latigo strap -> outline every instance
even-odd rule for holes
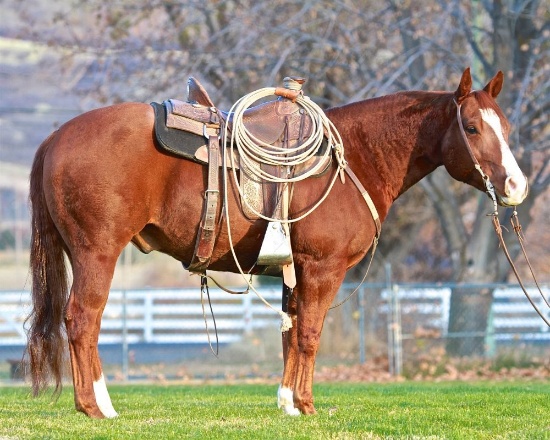
[[[219,141],[217,135],[212,135],[207,139],[209,140],[208,147],[209,158],[208,167],[208,184],[205,196],[202,219],[200,224],[193,258],[190,264],[187,268],[190,272],[203,273],[205,272],[210,262],[216,238],[217,217],[219,200]]]

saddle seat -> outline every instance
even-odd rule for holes
[[[206,91],[199,81],[192,77],[188,80],[188,101],[169,99],[163,103],[165,110],[154,105],[157,111],[157,137],[164,148],[184,157],[204,164],[208,163],[207,137],[213,135],[223,136],[222,128],[227,126],[228,136],[232,135],[233,115],[216,107]],[[300,92],[280,87],[275,89],[278,99],[262,103],[245,110],[242,117],[244,125],[256,144],[268,149],[272,146],[292,148],[301,144],[312,135],[314,124],[299,104],[294,101]],[[178,135],[169,129],[176,129],[199,136],[203,139],[200,146],[196,146],[197,142],[172,142],[162,139],[164,131],[171,131],[174,137]],[[318,155],[297,166],[293,172],[300,173],[310,170],[318,165],[328,144],[324,142],[319,150]],[[325,157],[326,163],[317,174],[325,173],[330,164],[330,159]],[[240,168],[237,152],[233,151],[235,160],[225,163],[233,163],[236,168]],[[164,112],[166,130],[161,121]],[[293,156],[292,151],[287,156]]]
[[[251,135],[267,146],[276,144],[278,141],[292,143],[306,139],[311,135],[313,125],[310,118],[306,116],[300,106],[291,100],[280,98],[273,101],[266,102],[247,109],[243,115],[243,123]],[[196,79],[190,78],[188,84],[188,102],[173,99],[167,100],[167,126],[187,130],[192,130],[190,121],[180,120],[177,116],[208,125],[206,129],[217,128],[222,124],[227,124],[229,133],[232,133],[233,115],[226,111],[221,111],[214,105],[207,92]],[[194,132],[201,131],[195,127]]]

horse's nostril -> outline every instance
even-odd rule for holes
[[[513,177],[508,177],[505,182],[505,195],[507,196],[511,196],[515,190],[516,184],[515,179],[514,181]]]
[[[518,196],[522,196],[526,194],[527,182],[525,176],[511,176],[506,179],[505,184],[505,192],[506,196],[511,197]]]

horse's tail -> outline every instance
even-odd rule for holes
[[[53,221],[47,206],[43,185],[45,157],[53,143],[53,134],[42,143],[35,156],[30,176],[30,199],[32,215],[30,266],[32,277],[32,310],[27,319],[30,326],[28,332],[27,355],[29,359],[33,392],[35,396],[47,388],[50,378],[55,381],[55,395],[61,391],[65,357],[64,311],[68,295],[68,282],[62,238]]]

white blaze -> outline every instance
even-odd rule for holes
[[[115,410],[112,404],[106,385],[105,379],[103,374],[103,372],[98,380],[93,382],[93,387],[97,404],[99,408],[103,414],[106,418],[113,418],[118,416],[118,414]]]
[[[507,176],[504,189],[505,193],[502,196],[503,202],[509,205],[517,205],[523,201],[527,194],[527,181],[524,175],[520,169],[510,149],[508,144],[504,138],[500,119],[497,114],[493,109],[482,109],[480,110],[483,121],[492,128],[499,141],[502,159],[502,166],[505,168]]]

